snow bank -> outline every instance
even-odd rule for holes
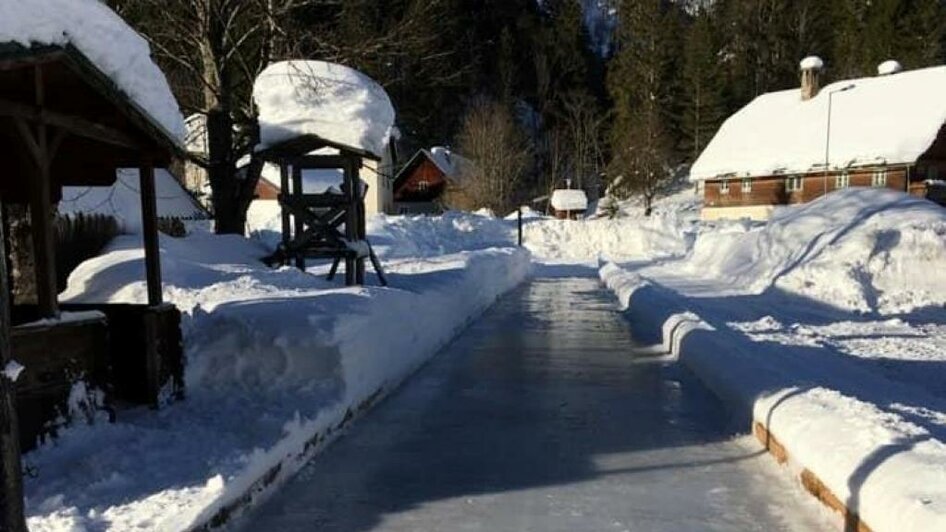
[[[142,223],[140,195],[140,179],[137,170],[122,169],[118,171],[116,182],[110,187],[63,187],[62,198],[58,206],[59,212],[63,214],[101,214],[115,217],[124,231],[132,233],[140,233]],[[185,219],[207,219],[207,213],[173,176],[167,170],[155,169],[155,185],[157,212],[159,217],[171,217]]]
[[[831,122],[830,169],[842,169],[854,166],[913,163],[929,149],[946,120],[946,101],[941,96],[946,90],[946,67],[942,66],[884,76],[840,81],[823,88],[817,96],[809,101],[802,101],[798,88],[760,96],[728,119],[691,168],[691,180],[711,179],[726,175],[759,176],[808,172],[814,169],[824,170],[825,161],[825,140],[829,97],[832,93]],[[853,88],[837,92],[849,86]]]
[[[28,47],[34,45],[72,45],[79,50],[125,93],[173,139],[183,143],[185,130],[182,114],[164,75],[152,60],[147,42],[101,1],[95,0],[44,0],[40,1],[0,0],[0,42],[14,42]]]
[[[515,245],[516,219],[508,221],[474,214],[452,211],[440,216],[398,216],[378,214],[368,216],[367,225],[369,240],[377,254],[385,260],[444,255],[467,250],[476,250]],[[257,201],[252,204],[248,216],[248,234],[266,245],[268,249],[274,250],[281,240],[281,223],[280,210],[276,201],[266,202]]]
[[[873,530],[943,530],[946,526],[946,437],[941,418],[946,402],[915,387],[899,385],[823,351],[821,347],[760,344],[717,321],[711,313],[703,314],[700,300],[685,297],[646,278],[610,264],[601,269],[601,277],[625,305],[637,337],[655,340],[689,367],[744,420],[763,426],[784,448],[794,470],[818,478],[847,509],[857,514]]]
[[[362,73],[341,65],[318,61],[287,61],[272,64],[261,73],[254,84],[253,96],[259,110],[261,147],[271,146],[297,136],[312,134],[338,144],[362,149],[382,157],[394,130],[395,112],[388,95],[380,85]]]
[[[852,188],[830,194],[809,204],[780,210],[768,224],[755,227],[737,224],[722,225],[728,230],[702,230],[695,242],[692,254],[681,266],[690,275],[701,277],[712,277],[727,285],[754,292],[776,287],[842,308],[891,314],[909,312],[920,308],[946,305],[946,286],[941,276],[930,274],[946,268],[946,210],[930,202],[887,189]]]
[[[499,247],[475,246],[462,250],[462,217],[449,222],[427,226],[428,235],[413,234],[410,220],[389,229],[383,219],[372,224],[371,231],[390,250],[385,264],[391,287],[346,287],[290,268],[270,270],[257,260],[269,252],[264,243],[235,236],[218,236],[197,230],[184,239],[161,238],[165,298],[186,312],[183,325],[187,360],[187,399],[158,411],[120,411],[117,423],[71,427],[59,440],[25,456],[35,475],[26,482],[30,530],[97,529],[183,530],[215,518],[224,519],[281,483],[337,435],[339,428],[394,388],[504,292],[516,286],[529,274],[529,253],[497,240]],[[121,236],[112,243],[107,254],[80,265],[71,276],[64,301],[145,302],[144,261],[138,236]],[[439,255],[440,246],[418,242],[454,242],[455,250]]]
[[[644,216],[642,208],[632,202],[626,202],[620,206],[621,215],[614,219],[601,218],[570,221],[547,219],[529,219],[524,228],[524,243],[538,259],[554,261],[569,260],[582,262],[596,261],[598,257],[619,262],[645,260],[658,260],[686,255],[691,249],[698,227],[697,223],[699,218],[698,199],[690,189],[657,202],[650,217]]]

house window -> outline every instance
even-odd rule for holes
[[[422,192],[427,192],[429,189],[429,185],[428,181],[424,180],[417,182],[417,191]]]
[[[836,176],[836,180],[835,189],[841,189],[850,187],[850,175],[848,172],[844,172]]]
[[[752,191],[752,180],[750,179],[743,179],[742,181],[742,185],[741,189],[743,193],[751,193]]]
[[[720,193],[723,194],[729,194],[730,191],[729,182],[728,180],[724,180],[720,182]]]
[[[885,187],[887,184],[887,170],[877,170],[872,175],[872,187]]]
[[[793,176],[786,178],[785,187],[787,192],[798,192],[802,190],[802,176]]]

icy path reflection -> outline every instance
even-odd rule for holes
[[[601,290],[594,279],[539,279],[504,299],[400,391],[363,420],[243,524],[246,530],[474,530],[478,531],[681,530],[816,530],[826,526],[826,518],[747,441],[730,437],[721,405],[685,371],[634,355],[634,342],[610,295]]]

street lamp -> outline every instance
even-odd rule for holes
[[[827,188],[829,168],[831,120],[832,116],[832,106],[833,96],[837,93],[849,91],[855,87],[854,83],[828,92],[828,101],[827,120],[826,135],[825,158],[823,181],[823,195],[827,195]]]

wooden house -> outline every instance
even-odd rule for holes
[[[470,161],[443,147],[435,147],[429,150],[421,149],[403,166],[394,178],[394,209],[399,214],[433,214],[442,212],[446,208],[455,208],[462,209],[472,207],[465,204],[462,194],[462,182],[464,169],[471,167]]]
[[[836,190],[851,187],[888,187],[946,204],[946,97],[946,66],[904,72],[895,61],[880,65],[877,77],[843,80],[822,88],[820,82],[822,61],[813,57],[802,61],[801,88],[761,95],[727,120],[691,168],[690,179],[702,187],[704,198],[703,219],[738,218],[767,219],[777,206],[804,203]]]

